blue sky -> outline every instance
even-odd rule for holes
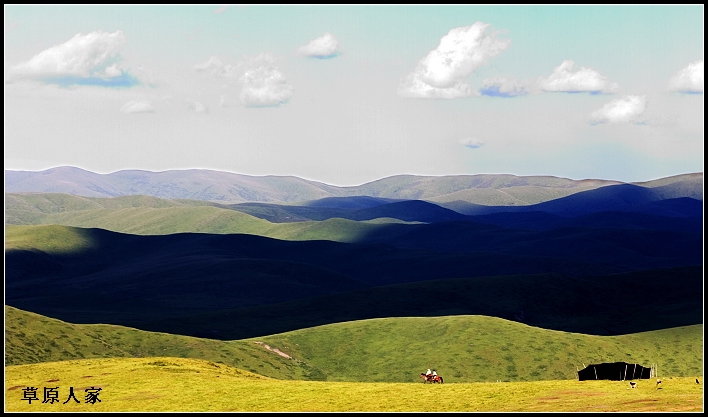
[[[203,168],[255,175],[293,175],[337,185],[354,185],[397,174],[441,175],[501,173],[640,181],[703,170],[703,6],[565,6],[216,6],[106,6],[5,6],[5,169],[36,170],[68,164],[104,174],[123,169],[161,170]]]

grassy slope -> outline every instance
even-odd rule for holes
[[[211,360],[279,379],[375,382],[410,382],[427,368],[437,369],[447,382],[522,381],[577,378],[576,367],[604,361],[636,362],[644,365],[659,364],[660,375],[685,376],[702,374],[702,325],[698,325],[622,336],[594,336],[541,329],[497,318],[480,316],[463,316],[375,319],[332,324],[264,337],[232,341],[218,341],[142,331],[111,325],[81,325],[71,324],[6,306],[6,364],[11,365],[82,358],[171,356]],[[296,359],[287,359],[263,348],[254,342],[264,342]]]
[[[416,370],[435,369],[445,378],[446,382],[523,381],[553,379],[572,379],[576,377],[576,366],[582,369],[582,364],[622,361],[644,364],[658,363],[662,373],[666,375],[692,375],[702,373],[702,326],[698,325],[622,336],[594,336],[540,329],[501,319],[482,316],[449,316],[429,318],[390,318],[341,323],[291,332],[259,339],[322,370],[330,381],[407,381]]]
[[[54,254],[61,253],[77,252],[92,248],[94,244],[93,240],[87,230],[55,225],[45,225],[23,226],[7,225],[5,228],[5,250],[12,249],[22,249],[31,250],[35,249]]]
[[[364,222],[335,218],[319,222],[311,221],[292,223],[272,223],[235,210],[204,206],[200,207],[169,206],[165,207],[135,207],[83,209],[74,211],[42,213],[36,210],[28,211],[9,210],[8,217],[8,229],[15,235],[22,234],[16,226],[41,224],[103,229],[118,232],[142,235],[156,235],[188,232],[225,234],[243,233],[288,240],[331,240],[343,242],[351,242],[378,229],[383,225],[393,223],[409,223],[390,218],[382,218]]]
[[[244,371],[205,361],[159,357],[155,358],[83,360],[6,367],[5,411],[264,411],[282,412],[313,411],[325,412],[330,411],[539,411],[703,411],[703,386],[695,384],[694,378],[664,378],[662,390],[655,390],[650,381],[640,381],[637,389],[629,390],[626,382],[602,381],[554,381],[493,383],[464,383],[436,385],[417,383],[374,383],[283,381],[262,378]],[[42,387],[58,387],[60,403],[41,404]],[[87,404],[83,401],[84,389],[101,386],[100,403]],[[38,387],[40,401],[29,403],[21,400],[24,388],[28,386]],[[61,404],[68,396],[69,387],[73,387],[81,403]]]
[[[228,342],[137,330],[127,327],[112,325],[90,325],[72,324],[33,313],[5,306],[5,365],[11,365],[88,358],[165,356],[202,359],[252,370],[259,373],[281,379],[304,379],[314,371],[305,364],[297,363],[269,352],[254,343]]]

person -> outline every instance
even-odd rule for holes
[[[426,377],[430,377],[431,373],[431,372],[430,368],[428,368],[426,373]]]
[[[437,378],[437,374],[436,370],[433,370],[432,374],[434,379],[436,376]]]

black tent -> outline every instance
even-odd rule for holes
[[[640,365],[623,362],[592,364],[577,372],[580,381],[587,380],[620,380],[649,379],[651,376],[651,369]]]

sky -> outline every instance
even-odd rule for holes
[[[703,59],[703,5],[674,6],[216,6],[4,6],[4,133],[5,169],[36,171],[67,164],[102,174],[128,169],[156,171],[199,168],[253,175],[293,175],[334,185],[357,185],[398,174],[434,175],[485,174],[545,175],[576,179],[602,179],[632,182],[703,171],[704,134]]]

